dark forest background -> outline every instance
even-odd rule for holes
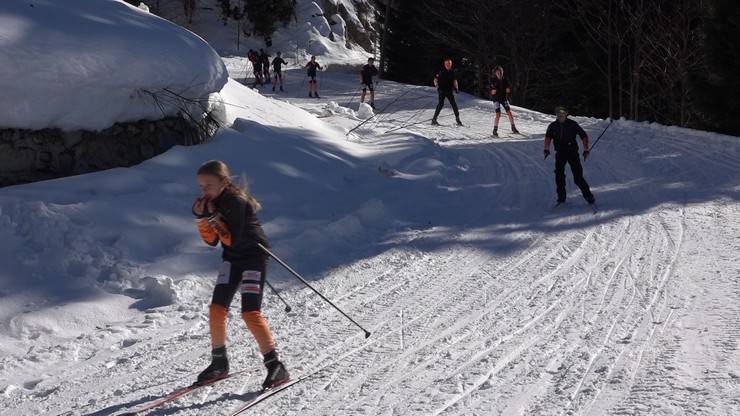
[[[375,0],[382,28],[387,25],[382,63],[386,79],[429,86],[444,57],[452,57],[459,72],[461,90],[486,98],[491,69],[500,64],[513,85],[512,104],[550,113],[556,105],[565,105],[575,114],[650,121],[740,135],[740,4],[735,0],[681,0],[665,1],[643,0],[521,0]]]

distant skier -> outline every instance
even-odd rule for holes
[[[250,49],[247,56],[253,67],[253,73],[255,80],[252,86],[254,88],[257,84],[261,85],[263,84],[262,79],[262,73],[260,59],[259,55],[255,50]]]
[[[444,67],[439,70],[435,75],[433,82],[438,91],[438,102],[431,124],[434,125],[439,125],[437,118],[444,104],[445,97],[449,101],[453,109],[456,119],[457,124],[462,126],[462,123],[459,117],[459,111],[453,93],[459,93],[458,83],[455,72],[453,69],[453,63],[451,58],[446,58],[444,61]]]
[[[514,133],[519,133],[515,125],[509,103],[511,91],[511,86],[508,80],[504,76],[504,69],[500,66],[496,66],[494,70],[494,75],[490,89],[490,94],[494,102],[495,120],[493,130],[493,136],[498,136],[498,127],[501,114],[501,107],[504,107],[511,125],[511,131]]]
[[[274,76],[274,80],[272,88],[272,91],[275,91],[276,86],[279,84],[279,88],[281,92],[284,91],[283,86],[282,69],[282,65],[286,65],[289,63],[283,60],[281,56],[281,52],[277,52],[277,56],[273,59],[272,64]]]
[[[568,118],[568,111],[563,107],[557,107],[556,112],[557,120],[548,125],[544,141],[544,156],[545,160],[550,154],[550,143],[553,142],[556,153],[555,174],[558,205],[564,203],[566,199],[565,178],[565,167],[566,163],[570,165],[574,180],[588,203],[594,205],[595,199],[583,175],[583,170],[580,160],[578,144],[576,140],[576,135],[580,136],[584,146],[583,157],[584,161],[589,157],[589,138],[587,134],[578,123]]]
[[[308,82],[309,96],[310,97],[320,98],[318,94],[317,79],[317,71],[322,69],[321,65],[317,62],[315,56],[311,56],[310,61],[303,67],[307,69],[307,77],[309,78]]]
[[[195,200],[192,209],[201,238],[209,245],[215,246],[221,243],[223,260],[214,289],[209,310],[209,323],[212,351],[212,363],[198,375],[196,384],[226,377],[230,373],[226,349],[226,336],[228,308],[237,290],[241,293],[241,316],[257,343],[267,370],[267,376],[263,383],[263,388],[270,388],[289,381],[289,375],[283,363],[279,360],[273,337],[267,322],[261,314],[261,307],[268,257],[256,244],[269,245],[264,232],[255,214],[261,207],[259,203],[248,191],[237,186],[232,181],[228,167],[222,161],[212,160],[203,164],[197,172],[197,179],[202,195]]]
[[[362,90],[361,103],[365,101],[366,92],[369,88],[370,94],[370,106],[375,109],[374,100],[374,86],[373,77],[378,75],[378,69],[374,65],[374,58],[370,57],[367,64],[363,66],[360,75]]]
[[[263,72],[263,79],[265,83],[271,83],[270,70],[270,62],[269,55],[262,49],[260,49],[260,53],[259,58]]]

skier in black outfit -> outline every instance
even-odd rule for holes
[[[253,65],[253,72],[255,77],[255,81],[252,87],[255,87],[258,83],[261,87],[264,84],[262,66],[262,61],[259,54],[256,52],[254,52],[251,61]]]
[[[434,84],[438,91],[438,103],[431,124],[434,125],[439,125],[437,118],[444,104],[444,99],[447,98],[453,109],[456,119],[457,125],[463,125],[459,117],[459,111],[454,97],[453,90],[456,94],[459,90],[455,72],[452,68],[453,64],[452,59],[448,58],[444,60],[444,67],[439,70],[435,75]]]
[[[370,94],[370,106],[375,109],[374,100],[374,90],[373,77],[378,75],[378,71],[374,64],[374,58],[370,57],[367,64],[362,67],[362,71],[360,73],[361,84],[362,88],[361,103],[365,100],[366,92],[369,88]]]
[[[550,154],[550,142],[554,142],[556,154],[555,175],[557,191],[557,205],[566,201],[565,176],[565,165],[569,163],[575,181],[587,202],[591,205],[595,204],[595,199],[583,175],[583,169],[580,161],[579,148],[576,139],[576,135],[580,136],[584,146],[583,157],[585,162],[589,155],[589,138],[587,134],[578,123],[568,118],[568,111],[563,107],[558,107],[556,111],[557,119],[548,126],[544,142],[544,156],[545,160]]]
[[[490,89],[490,94],[494,103],[495,118],[493,132],[493,136],[498,136],[498,127],[501,114],[501,107],[504,107],[511,125],[511,131],[514,133],[519,133],[514,123],[513,116],[509,103],[511,91],[511,86],[508,80],[504,76],[504,69],[500,66],[496,66],[494,70],[494,75]]]
[[[309,93],[309,97],[315,96],[315,98],[320,98],[317,91],[317,83],[316,79],[317,75],[317,71],[322,69],[321,65],[317,62],[315,56],[311,56],[310,60],[305,66],[307,69],[307,76],[309,79],[308,83]]]
[[[275,91],[275,87],[279,84],[279,88],[281,92],[284,91],[283,86],[282,69],[282,65],[287,65],[288,63],[281,58],[281,52],[277,52],[277,56],[273,59],[272,64],[274,75],[274,80],[272,88],[272,91]]]
[[[259,58],[263,72],[263,79],[265,83],[271,83],[270,70],[270,62],[269,55],[262,49],[260,49],[260,53]]]

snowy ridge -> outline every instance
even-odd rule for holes
[[[178,147],[138,166],[0,190],[0,221],[4,235],[0,261],[9,266],[0,271],[0,403],[9,414],[114,414],[189,383],[207,363],[209,345],[207,308],[218,262],[218,251],[202,245],[193,226],[190,205],[197,192],[193,174],[202,161],[214,158],[225,160],[236,175],[244,172],[265,208],[260,217],[276,252],[373,334],[369,339],[272,262],[268,275],[294,309],[288,315],[272,293],[266,291],[264,309],[290,372],[297,376],[331,364],[306,383],[297,384],[254,409],[251,414],[277,415],[380,414],[426,415],[683,414],[731,415],[740,412],[738,322],[740,318],[740,267],[735,259],[740,245],[740,148],[735,137],[616,120],[583,167],[602,210],[594,216],[568,178],[569,200],[561,210],[550,211],[554,198],[553,160],[542,161],[542,135],[552,116],[514,107],[517,126],[526,136],[508,136],[508,123],[502,119],[501,138],[491,138],[491,104],[460,93],[463,127],[453,127],[446,107],[437,127],[422,123],[383,134],[391,128],[432,117],[433,88],[382,82],[378,89],[378,109],[405,92],[407,97],[345,137],[357,123],[356,74],[326,73],[319,83],[323,99],[305,98],[300,71],[288,71],[287,93],[261,95],[230,80],[221,93],[231,127],[222,129],[212,143],[190,148]],[[151,414],[226,414],[258,390],[263,373],[259,353],[233,306],[228,332],[232,369],[249,372]],[[608,125],[604,120],[575,117],[594,138]],[[224,58],[234,80],[243,77],[244,60]]]

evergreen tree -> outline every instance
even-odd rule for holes
[[[693,84],[696,103],[703,111],[703,116],[707,121],[708,127],[727,134],[740,135],[740,105],[738,99],[740,95],[740,50],[737,45],[740,40],[740,10],[735,0],[708,0],[706,8],[706,13],[703,26],[704,37],[705,68],[693,74]]]

